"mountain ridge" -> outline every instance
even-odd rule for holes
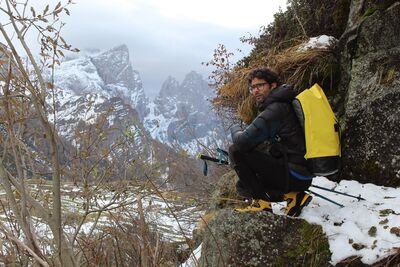
[[[209,101],[214,96],[214,92],[200,74],[194,71],[189,71],[181,82],[171,76],[167,77],[162,85],[156,98],[151,102],[146,95],[139,71],[133,69],[128,47],[123,44],[104,51],[97,51],[96,53],[84,54],[62,62],[55,75],[55,83],[57,87],[70,92],[64,92],[62,98],[72,98],[76,99],[80,96],[87,94],[92,95],[92,102],[98,105],[111,97],[119,97],[123,102],[137,111],[140,120],[152,138],[164,143],[177,150],[184,150],[193,156],[205,148],[221,146],[226,142],[226,134]],[[62,116],[65,99],[58,99],[59,108]],[[82,118],[82,113],[77,116]],[[95,117],[96,113],[91,115]]]

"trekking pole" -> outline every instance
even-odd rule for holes
[[[310,190],[308,190],[310,193],[325,200],[334,204],[340,207],[341,208],[345,207],[344,206],[344,205],[338,203],[324,196],[314,192]]]
[[[333,190],[334,189],[330,189],[323,187],[315,185],[311,185],[311,187],[317,188],[323,190],[336,193],[339,194],[349,197],[356,198],[358,201],[362,200],[366,200],[360,196],[362,195],[356,196],[345,193]]]
[[[202,159],[204,163],[203,170],[203,175],[206,176],[208,175],[208,168],[207,161],[210,161],[215,162],[220,165],[224,164],[225,165],[229,165],[229,163],[226,159],[228,153],[225,151],[221,149],[217,149],[217,150],[219,154],[219,158],[216,158],[212,157],[199,153],[197,156],[197,158]]]
[[[223,154],[224,156],[228,156],[228,152],[220,148],[217,148],[217,152]]]
[[[229,165],[228,161],[220,159],[219,159],[212,157],[202,154],[198,154],[197,156],[199,159],[206,160],[214,162],[221,164]]]

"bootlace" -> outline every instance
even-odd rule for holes
[[[258,200],[254,199],[253,199],[250,205],[252,207],[260,207]]]

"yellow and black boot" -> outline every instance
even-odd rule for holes
[[[254,199],[250,205],[246,207],[242,208],[238,208],[234,209],[235,211],[240,212],[259,212],[263,211],[272,212],[272,209],[271,202],[265,200],[259,199]]]
[[[309,204],[312,199],[312,196],[305,192],[290,192],[286,194],[284,194],[284,200],[287,201],[287,206],[285,210],[285,214],[290,216],[297,217],[299,216],[303,208]]]

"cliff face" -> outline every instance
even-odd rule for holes
[[[347,30],[340,40],[343,45],[341,53],[342,78],[340,88],[344,97],[343,106],[344,115],[340,118],[344,125],[343,148],[343,179],[354,179],[364,182],[370,182],[380,185],[400,185],[400,73],[400,30],[398,26],[400,21],[400,3],[392,1],[378,7],[368,7],[366,1],[354,0],[351,5],[351,10]]]
[[[55,81],[58,87],[62,88],[69,91],[76,96],[84,96],[87,94],[93,94],[106,99],[117,97],[121,99],[123,103],[136,110],[141,120],[149,111],[147,106],[149,101],[145,95],[140,76],[138,72],[132,68],[129,55],[129,51],[126,45],[122,45],[106,51],[89,56],[83,56],[63,62],[56,72]]]

